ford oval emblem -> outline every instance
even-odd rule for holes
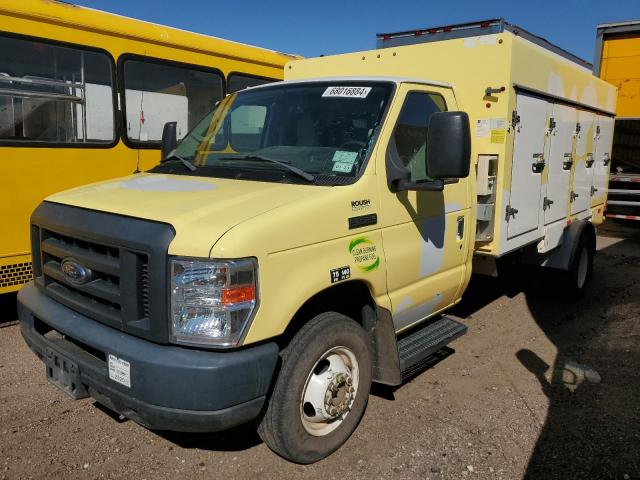
[[[85,267],[73,258],[66,258],[62,260],[61,267],[64,276],[66,280],[73,284],[82,285],[87,283],[92,280],[93,272],[89,268]]]

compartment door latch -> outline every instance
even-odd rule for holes
[[[515,216],[518,212],[518,209],[514,208],[509,205],[507,205],[506,208],[506,219],[507,223],[509,221],[511,217],[515,218]]]
[[[533,154],[534,161],[532,164],[532,169],[533,173],[541,173],[544,169],[546,164],[543,153],[537,153]]]

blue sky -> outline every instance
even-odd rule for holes
[[[563,48],[589,61],[593,60],[596,24],[607,22],[640,19],[640,0],[495,0],[440,0],[436,1],[378,0],[361,1],[335,0],[315,1],[237,0],[230,2],[206,0],[77,0],[79,4],[132,17],[282,51],[312,56],[370,49],[375,47],[375,34],[380,32],[406,30],[497,17],[501,17],[551,41]]]

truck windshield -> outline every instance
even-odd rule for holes
[[[172,152],[172,156],[186,160],[198,168],[193,171],[173,165],[176,174],[227,177],[302,183],[340,184],[351,183],[357,175],[372,146],[392,89],[392,83],[347,81],[349,82],[315,82],[277,85],[238,92],[228,96],[191,131]],[[169,165],[161,165],[152,171],[164,171]]]

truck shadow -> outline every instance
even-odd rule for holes
[[[474,279],[460,306],[452,313],[466,318],[509,290],[523,292],[533,319],[557,349],[557,355],[552,365],[547,364],[535,351],[520,349],[515,356],[540,383],[540,388],[549,399],[549,406],[544,426],[530,458],[524,479],[611,478],[640,478],[640,377],[637,370],[640,363],[640,235],[640,228],[600,249],[596,257],[594,275],[588,292],[579,302],[566,301],[552,291],[553,280],[548,272],[523,269],[518,276],[501,282],[495,279]]]
[[[213,451],[223,451],[230,452],[243,451],[263,443],[256,431],[256,426],[252,423],[248,423],[231,429],[226,431],[210,433],[188,433],[168,431],[155,431],[154,433],[167,440],[185,449],[197,449]]]

